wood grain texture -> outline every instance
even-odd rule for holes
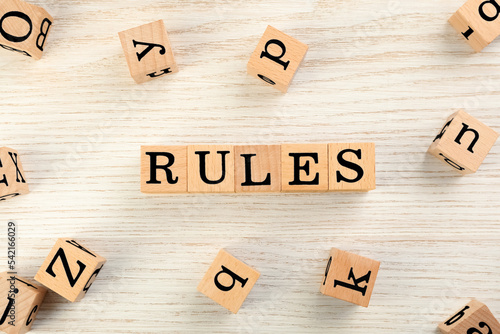
[[[462,108],[498,132],[500,125],[500,41],[495,41],[477,55],[447,21],[464,0],[418,1],[297,0],[199,1],[33,0],[56,19],[40,62],[0,50],[2,82],[0,86],[1,144],[19,150],[31,193],[1,203],[0,225],[13,218],[18,224],[18,273],[25,278],[34,277],[57,237],[73,237],[108,260],[88,295],[80,303],[70,303],[49,290],[31,333],[283,333],[437,333],[437,325],[475,297],[499,317],[500,231],[500,145],[495,145],[477,173],[463,177],[425,152],[447,117]],[[368,193],[326,193],[237,195],[231,194],[153,196],[140,193],[140,145],[237,144],[375,142],[377,153],[377,189]],[[163,18],[181,71],[172,76],[137,85],[130,78],[117,32]],[[286,95],[246,75],[246,64],[265,28],[270,24],[309,45],[309,51]],[[381,261],[381,267],[368,310],[322,295],[318,290],[332,246]],[[238,315],[232,315],[195,290],[221,247],[256,268],[262,274]],[[6,246],[6,232],[0,234],[0,245]]]

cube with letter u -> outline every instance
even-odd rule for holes
[[[76,241],[69,239],[58,239],[55,245],[37,273],[35,277],[36,280],[68,300],[74,302],[82,299],[90,288],[106,261],[106,259],[89,250]]]

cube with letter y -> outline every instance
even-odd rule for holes
[[[247,70],[248,74],[260,79],[279,90],[283,92],[287,91],[293,78],[308,50],[308,46],[292,37],[270,26],[268,26],[263,36],[259,42],[247,65]]]
[[[368,307],[380,266],[380,262],[345,251],[334,248],[332,248],[326,269],[324,278],[320,290],[322,294],[365,307]]]
[[[45,297],[47,290],[43,287],[15,274],[4,272],[0,274],[0,331],[9,334],[20,334],[27,333],[31,328]]]
[[[455,29],[468,43],[476,52],[479,52],[497,38],[500,33],[500,4],[495,0],[468,0],[463,6],[459,8],[457,12],[453,14],[449,21],[449,22]]]
[[[461,110],[449,117],[446,123],[429,148],[428,152],[453,168],[458,172],[462,174],[471,174],[477,171],[496,141],[499,135],[498,133],[462,110]]]
[[[198,291],[204,294],[222,306],[234,313],[237,313],[246,298],[252,289],[260,275],[257,271],[247,265],[234,257],[223,249],[219,251],[214,261],[198,286]]]
[[[106,259],[89,250],[76,241],[71,239],[64,239],[62,238],[58,240],[39,270],[34,279],[73,303],[83,298],[93,283],[106,261]]]
[[[0,47],[12,51],[31,57],[37,60],[42,57],[46,40],[53,22],[53,18],[42,8],[25,2],[20,0],[2,0],[0,3]]]
[[[442,334],[491,334],[500,333],[500,324],[485,304],[475,300],[472,300],[460,310],[447,320],[437,326]]]
[[[6,147],[0,147],[0,202],[16,196],[29,193],[29,188],[24,175],[24,171],[17,151]]]
[[[138,83],[142,83],[172,73],[178,72],[178,68],[174,58],[169,39],[163,21],[161,20],[124,31],[119,33],[120,40],[125,54],[131,76]]]

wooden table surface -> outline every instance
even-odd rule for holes
[[[18,273],[32,278],[58,237],[72,237],[109,260],[83,302],[69,303],[54,293],[48,293],[31,333],[436,333],[436,326],[474,297],[483,302],[500,318],[500,208],[500,145],[496,145],[476,174],[463,177],[425,152],[449,115],[462,108],[499,132],[500,128],[500,39],[476,55],[446,21],[465,0],[422,0],[415,2],[400,0],[331,1],[239,0],[138,1],[126,0],[35,0],[56,18],[42,61],[35,61],[1,50],[0,55],[0,107],[1,119],[0,144],[19,150],[32,193],[1,203],[0,220],[4,226],[0,241],[7,254],[7,221],[12,218],[18,225]],[[186,145],[196,143],[265,144],[343,142],[374,141],[377,146],[377,190],[366,194],[359,193],[228,195],[146,195],[139,192],[139,151],[142,144]],[[164,19],[181,72],[141,85],[135,84],[129,74],[117,32],[159,19]],[[246,74],[246,63],[268,23],[309,45],[309,53],[285,96]],[[331,246],[382,261],[369,309],[361,308],[318,293]],[[196,291],[196,286],[221,247],[260,271],[261,277],[237,315],[233,315]]]

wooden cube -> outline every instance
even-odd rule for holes
[[[500,11],[500,4],[495,0],[468,0],[449,20],[449,22],[455,29],[468,43],[476,52],[478,52],[491,43],[500,33],[500,21],[499,17]]]
[[[120,40],[125,54],[131,76],[138,83],[142,83],[167,74],[178,72],[178,68],[174,58],[169,39],[163,21],[161,20],[124,31],[119,33]]]
[[[17,275],[6,272],[1,272],[0,277],[0,331],[9,334],[20,334],[27,333],[31,328],[43,301],[47,291],[45,288]]]
[[[105,263],[106,259],[87,249],[75,240],[62,238],[58,240],[39,270],[34,279],[73,303],[82,299],[88,291]]]
[[[442,334],[485,334],[500,333],[500,323],[495,318],[486,305],[476,300],[473,300],[455,314],[449,319],[437,326]]]
[[[24,171],[17,151],[6,147],[0,147],[0,201],[8,199],[23,194],[29,193],[29,188],[24,175]]]
[[[281,188],[281,145],[249,145],[247,146],[234,146],[235,156],[235,191],[239,193],[242,192],[280,192]]]
[[[260,79],[281,91],[286,92],[297,70],[306,54],[308,49],[307,45],[270,26],[268,26],[263,36],[259,42],[248,63],[247,68],[248,74]]]
[[[328,148],[328,144],[285,144],[281,146],[282,182],[282,192],[324,192],[328,190],[329,185]]]
[[[450,116],[446,123],[427,151],[449,165],[462,174],[466,174],[475,173],[487,155],[499,136],[497,132],[485,125],[462,110]]]
[[[234,170],[234,147],[230,145],[192,145],[188,147],[188,192],[205,193],[226,193],[235,191]]]
[[[141,191],[145,193],[187,193],[187,146],[141,146]]]
[[[37,60],[42,57],[46,40],[51,28],[54,19],[42,8],[19,0],[2,0],[0,3],[0,47],[12,51],[31,57]]]
[[[375,143],[349,143],[343,144],[331,143],[329,146],[329,191],[369,191],[376,188],[375,167]]]
[[[320,290],[322,294],[365,307],[368,307],[378,273],[380,262],[351,253],[334,248],[330,251],[330,257],[326,269],[324,278]]]
[[[253,287],[260,275],[259,273],[244,263],[240,261],[222,249],[219,252],[214,261],[198,286],[197,290],[232,312],[236,314]]]

